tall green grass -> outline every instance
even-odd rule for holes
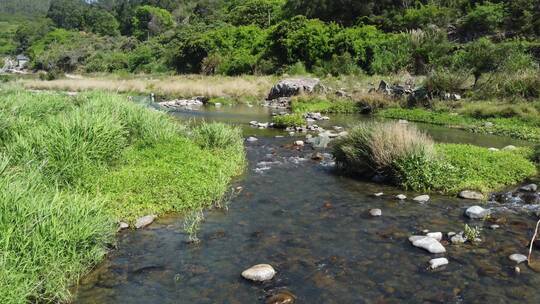
[[[133,220],[138,216],[176,211],[185,211],[210,206],[224,194],[232,177],[240,173],[245,163],[242,141],[239,130],[220,124],[202,125],[191,132],[164,114],[127,101],[124,96],[100,92],[87,93],[72,97],[56,93],[31,93],[7,87],[0,97],[0,133],[0,257],[0,300],[4,303],[49,302],[62,302],[70,300],[69,287],[77,282],[78,278],[103,257],[115,231],[114,222],[121,220]]]

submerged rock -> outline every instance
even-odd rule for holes
[[[448,259],[444,258],[437,258],[429,261],[430,267],[431,269],[435,269],[442,266],[446,265],[449,263]]]
[[[465,191],[461,191],[458,196],[461,198],[465,199],[474,200],[482,200],[484,199],[484,195],[481,193],[473,191],[467,190],[463,190]]]
[[[384,195],[384,193],[382,192],[378,192],[380,193],[375,193],[374,196],[376,197],[380,197]]]
[[[474,219],[483,219],[490,214],[490,210],[489,209],[485,209],[479,206],[471,206],[473,207],[469,207],[465,212],[465,213],[469,218]]]
[[[246,279],[253,281],[262,282],[270,280],[275,276],[276,272],[272,266],[267,264],[260,264],[253,266],[243,271],[241,275]]]
[[[274,295],[273,295],[266,299],[265,304],[291,304],[295,303],[296,299],[295,295],[288,291],[280,291],[280,292]]]
[[[428,195],[422,195],[418,196],[412,199],[414,200],[414,201],[422,203],[426,202],[430,200],[430,196]]]
[[[518,264],[522,263],[526,261],[527,261],[527,257],[525,255],[519,254],[513,254],[509,256],[509,259],[517,263]]]
[[[371,209],[370,211],[370,215],[374,217],[378,217],[382,216],[382,210],[380,209]]]
[[[147,215],[136,220],[135,227],[137,229],[145,228],[146,227],[153,223],[156,218],[156,216],[154,215]]]
[[[437,240],[431,237],[425,236],[410,236],[409,239],[413,246],[425,249],[426,250],[431,253],[435,254],[444,253],[446,252],[446,250],[442,244]]]

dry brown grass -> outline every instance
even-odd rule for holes
[[[92,77],[80,79],[62,79],[50,81],[32,80],[20,80],[21,84],[28,89],[50,90],[73,91],[101,90],[117,92],[144,93],[144,94],[153,93],[160,95],[179,97],[206,96],[210,97],[231,96],[229,97],[252,96],[261,98],[266,96],[276,79],[272,77],[257,77],[253,76],[239,77],[206,76],[194,75],[186,75],[184,76],[173,76],[156,78],[150,77],[141,77],[126,79],[121,79],[113,77]]]

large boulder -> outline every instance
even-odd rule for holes
[[[320,80],[316,78],[292,78],[290,79],[284,79],[280,81],[272,87],[267,99],[271,100],[284,97],[289,97],[297,95],[303,93],[313,93],[318,85],[320,84]]]

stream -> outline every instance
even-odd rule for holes
[[[160,218],[145,230],[119,232],[117,246],[98,267],[83,279],[75,291],[74,303],[264,303],[268,297],[281,291],[288,291],[296,296],[296,303],[529,303],[540,303],[540,275],[521,263],[521,274],[515,271],[516,264],[507,258],[511,253],[527,254],[527,246],[536,222],[535,216],[517,212],[496,212],[493,218],[501,227],[495,230],[489,228],[493,222],[474,221],[464,217],[464,209],[476,203],[456,198],[434,195],[428,203],[422,204],[408,200],[401,202],[394,197],[402,192],[411,198],[418,194],[403,192],[396,188],[352,179],[335,173],[329,154],[322,162],[310,160],[315,150],[308,145],[298,150],[290,144],[306,136],[291,137],[286,132],[270,129],[257,129],[249,126],[249,121],[269,122],[271,110],[262,107],[224,106],[219,108],[209,107],[196,111],[183,111],[172,114],[183,120],[189,119],[224,122],[242,126],[245,136],[256,136],[259,140],[245,145],[249,164],[244,174],[231,186],[243,188],[229,203],[228,210],[215,209],[205,212],[206,218],[198,234],[200,244],[189,244],[187,235],[183,231],[183,218],[173,216]],[[483,227],[480,244],[446,245],[446,254],[434,255],[411,245],[407,237],[427,231],[460,232],[465,224]],[[518,146],[526,143],[502,137],[474,134],[459,130],[420,124],[436,141],[465,143],[500,148],[510,144]],[[239,274],[250,266],[263,263],[271,264],[278,272],[272,281],[254,284],[242,278]],[[335,115],[322,126],[329,127],[336,125],[347,128],[356,121],[368,118],[352,115]],[[429,269],[429,259],[445,256],[450,264],[434,270]],[[371,217],[368,211],[373,208],[381,208],[382,217]],[[382,197],[374,197],[376,192],[384,192]]]

